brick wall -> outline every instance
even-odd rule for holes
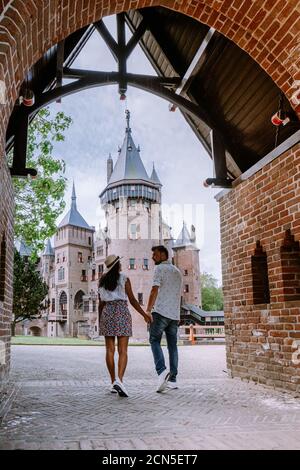
[[[5,162],[2,160],[0,163],[0,173],[1,177],[0,182],[0,389],[4,379],[6,379],[10,364],[10,344],[12,300],[12,277],[13,255],[13,229],[12,225],[13,213],[13,203],[11,179]]]
[[[299,247],[300,233],[300,144],[279,157],[225,195],[220,200],[222,261],[225,307],[225,325],[227,337],[227,362],[232,375],[241,377],[295,391],[300,391],[300,251]]]

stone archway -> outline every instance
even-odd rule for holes
[[[36,336],[38,337],[42,336],[42,332],[41,328],[40,328],[37,326],[32,326],[31,328],[30,326],[30,331],[32,335],[32,336]]]

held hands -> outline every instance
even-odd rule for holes
[[[151,324],[153,321],[152,315],[150,311],[146,311],[148,312],[144,312],[144,319],[146,323]]]

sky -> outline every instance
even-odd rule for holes
[[[68,184],[65,198],[67,211],[70,205],[72,185],[73,179],[75,183],[78,209],[89,225],[99,228],[99,223],[104,227],[104,213],[100,206],[99,195],[106,185],[106,161],[110,152],[115,164],[118,153],[118,147],[122,145],[126,127],[125,110],[129,108],[131,115],[130,125],[134,142],[141,147],[141,157],[147,172],[151,174],[153,162],[162,184],[163,219],[172,227],[172,236],[177,238],[185,221],[189,229],[192,223],[196,227],[197,245],[200,250],[200,269],[213,275],[221,285],[221,266],[219,216],[219,207],[214,197],[221,189],[205,188],[202,182],[208,177],[213,177],[213,168],[211,159],[179,111],[169,112],[169,102],[150,93],[128,86],[126,102],[120,100],[117,86],[105,86],[82,91],[62,99],[61,104],[55,102],[49,106],[52,112],[62,111],[72,117],[73,123],[65,134],[65,141],[55,144],[53,156],[65,159]],[[94,33],[73,64],[73,68],[108,71],[116,71],[116,63],[98,32]],[[128,72],[155,75],[155,71],[138,45],[129,58],[127,65]],[[110,30],[111,34],[115,35],[115,17],[108,17],[103,20]],[[127,31],[127,39],[131,35]]]

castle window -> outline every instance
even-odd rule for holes
[[[103,246],[101,245],[102,246],[98,246],[97,249],[97,256],[103,256]]]
[[[63,262],[67,261],[66,260],[65,252],[63,252],[62,259]]]
[[[295,241],[294,237],[288,229],[285,233],[285,237],[282,245],[280,251],[282,274],[283,287],[284,301],[291,301],[300,300],[300,249],[299,242]]]
[[[99,280],[102,275],[104,270],[104,266],[105,265],[101,264],[99,265],[98,266],[98,279],[99,277]]]
[[[185,269],[184,271],[184,275],[187,276],[188,274],[188,270]]]
[[[63,267],[60,267],[58,271],[58,281],[60,281],[64,280],[65,275],[65,271]]]
[[[95,312],[96,312],[96,302],[97,301],[93,300],[92,305],[92,311]]]
[[[4,301],[5,293],[6,270],[6,242],[5,235],[3,235],[2,238],[0,250],[0,301],[2,302]]]
[[[143,293],[138,293],[138,301],[140,305],[143,305]]]
[[[84,301],[83,306],[84,304],[84,312],[88,313],[89,311],[89,301]]]
[[[57,263],[60,263],[60,253],[58,253],[57,256]]]
[[[78,310],[82,309],[83,303],[83,298],[84,292],[81,290],[77,292],[74,299],[74,309],[77,310]]]
[[[269,281],[268,276],[267,256],[262,247],[259,240],[258,242],[257,240],[254,254],[251,258],[252,275],[253,295],[253,304],[259,304],[270,303]]]
[[[143,262],[143,269],[145,270],[149,270],[149,261],[148,259],[144,259]]]
[[[94,269],[92,269],[92,281],[95,281],[96,277],[96,270]]]
[[[81,281],[86,282],[87,281],[86,270],[82,270]]]
[[[136,239],[137,237],[137,228],[136,224],[131,224],[130,227],[130,231],[131,237],[129,238],[133,239]]]
[[[59,302],[59,309],[60,313],[64,319],[67,319],[67,295],[63,290],[60,295]]]
[[[52,298],[51,308],[51,312],[54,313],[55,311],[55,298]]]
[[[78,252],[78,261],[79,263],[83,263],[83,256],[82,252]]]
[[[88,244],[91,245],[91,237],[88,237]]]
[[[189,285],[187,285],[189,284],[185,285],[184,292],[187,293],[189,292]]]
[[[130,258],[129,263],[129,268],[130,270],[134,270],[135,268],[135,258]]]

